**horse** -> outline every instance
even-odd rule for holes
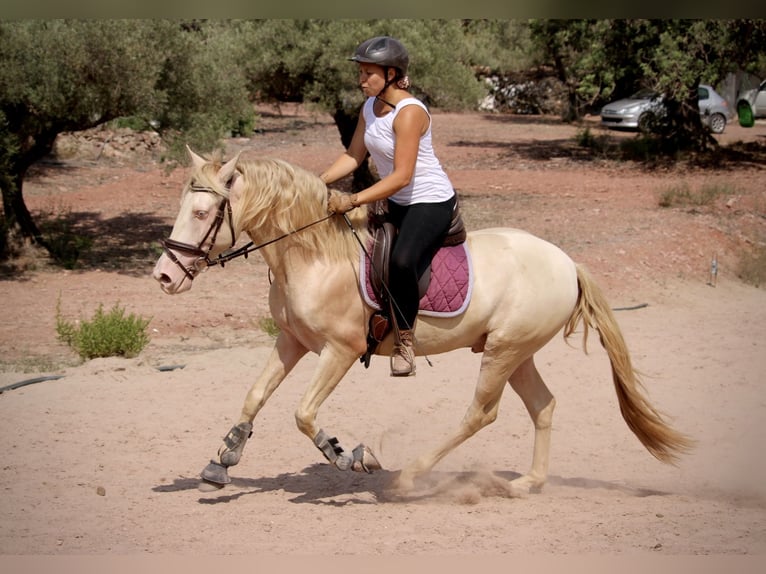
[[[360,293],[360,255],[370,236],[365,206],[342,216],[327,213],[328,188],[315,174],[282,160],[269,158],[241,159],[239,154],[225,162],[221,157],[206,159],[188,148],[192,166],[182,193],[180,210],[152,274],[167,295],[189,291],[197,275],[230,252],[244,231],[270,268],[269,308],[279,332],[268,360],[246,396],[238,422],[229,429],[214,459],[201,471],[201,484],[220,488],[231,482],[228,469],[240,462],[257,414],[300,359],[309,353],[318,355],[317,366],[294,414],[297,426],[338,470],[370,473],[382,468],[371,449],[361,443],[350,452],[317,424],[318,410],[367,347],[367,330],[373,309]],[[460,316],[442,317],[419,315],[415,327],[416,356],[433,355],[467,347],[482,355],[474,396],[456,430],[434,449],[421,455],[400,470],[392,488],[407,492],[447,454],[495,420],[506,382],[522,400],[535,429],[530,471],[511,480],[511,488],[521,493],[540,492],[547,479],[553,412],[557,402],[535,366],[534,355],[560,331],[566,341],[582,324],[582,348],[586,354],[589,329],[596,331],[608,358],[620,411],[625,423],[651,455],[663,463],[673,464],[692,447],[693,440],[670,426],[662,413],[652,405],[632,361],[624,338],[607,299],[590,274],[555,245],[528,232],[512,228],[470,230],[465,241],[475,278],[470,301]],[[374,352],[378,355],[389,355],[394,335],[387,335]]]

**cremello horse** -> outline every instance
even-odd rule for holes
[[[319,355],[318,365],[295,413],[296,425],[338,469],[372,472],[380,467],[372,452],[362,444],[349,452],[317,425],[317,411],[355,361],[365,352],[367,322],[373,310],[365,303],[359,287],[360,244],[356,239],[367,240],[367,217],[362,208],[351,212],[348,221],[341,216],[328,216],[326,209],[327,188],[317,176],[278,159],[209,161],[189,150],[193,165],[170,238],[163,241],[165,251],[156,264],[153,274],[165,293],[177,294],[188,290],[198,273],[234,244],[244,230],[255,244],[265,243],[260,250],[273,275],[269,297],[270,310],[280,332],[266,365],[247,395],[239,420],[225,437],[216,457],[202,472],[203,480],[220,486],[229,482],[228,467],[239,463],[256,415],[297,362],[310,351]],[[472,402],[454,434],[435,449],[420,456],[400,472],[397,486],[405,490],[460,444],[496,419],[500,400],[507,382],[521,398],[533,422],[535,433],[531,470],[511,482],[521,493],[540,489],[547,479],[554,398],[536,369],[533,357],[558,331],[568,338],[582,322],[584,351],[589,328],[595,328],[607,353],[622,416],[642,444],[660,461],[672,463],[692,442],[669,426],[643,393],[622,335],[606,299],[586,272],[557,247],[524,231],[504,227],[469,232],[467,242],[475,275],[471,302],[461,317],[447,318],[419,317],[416,326],[416,354],[432,355],[466,347],[483,354],[478,381]],[[391,335],[381,345],[377,353],[388,355],[391,348]]]

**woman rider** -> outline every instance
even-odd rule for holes
[[[341,214],[361,205],[386,199],[389,219],[398,230],[390,258],[389,289],[392,301],[396,340],[391,358],[391,375],[406,376],[415,374],[415,355],[413,347],[413,332],[419,304],[418,280],[430,263],[448,230],[456,200],[454,188],[433,152],[431,132],[431,118],[424,104],[410,93],[407,72],[409,57],[406,48],[395,38],[383,36],[371,38],[360,44],[350,59],[358,64],[359,84],[366,98],[349,148],[320,176],[325,183],[330,184],[352,173],[364,160],[369,152],[380,176],[380,180],[356,194],[330,193],[328,201],[328,211]]]

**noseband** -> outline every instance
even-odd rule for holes
[[[233,247],[236,242],[234,230],[231,204],[228,198],[224,197],[219,206],[214,220],[202,240],[196,245],[180,242],[169,238],[161,240],[161,244],[165,253],[175,264],[179,266],[189,280],[192,281],[201,270],[216,263],[209,258],[210,253],[215,245],[216,239],[226,217],[230,228],[232,241],[230,247]],[[192,264],[187,267],[178,259],[173,250],[196,257]],[[216,193],[211,189],[206,187],[191,185],[190,192],[197,192]],[[226,186],[227,190],[231,184],[231,180]],[[201,267],[201,262],[205,262],[205,267]],[[204,248],[209,239],[208,248]]]

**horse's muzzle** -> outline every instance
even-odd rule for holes
[[[157,262],[151,276],[159,283],[164,293],[169,294],[177,294],[190,289],[194,278],[200,271],[199,267],[195,264],[185,267],[181,262],[163,254]],[[202,265],[203,271],[208,266]]]

